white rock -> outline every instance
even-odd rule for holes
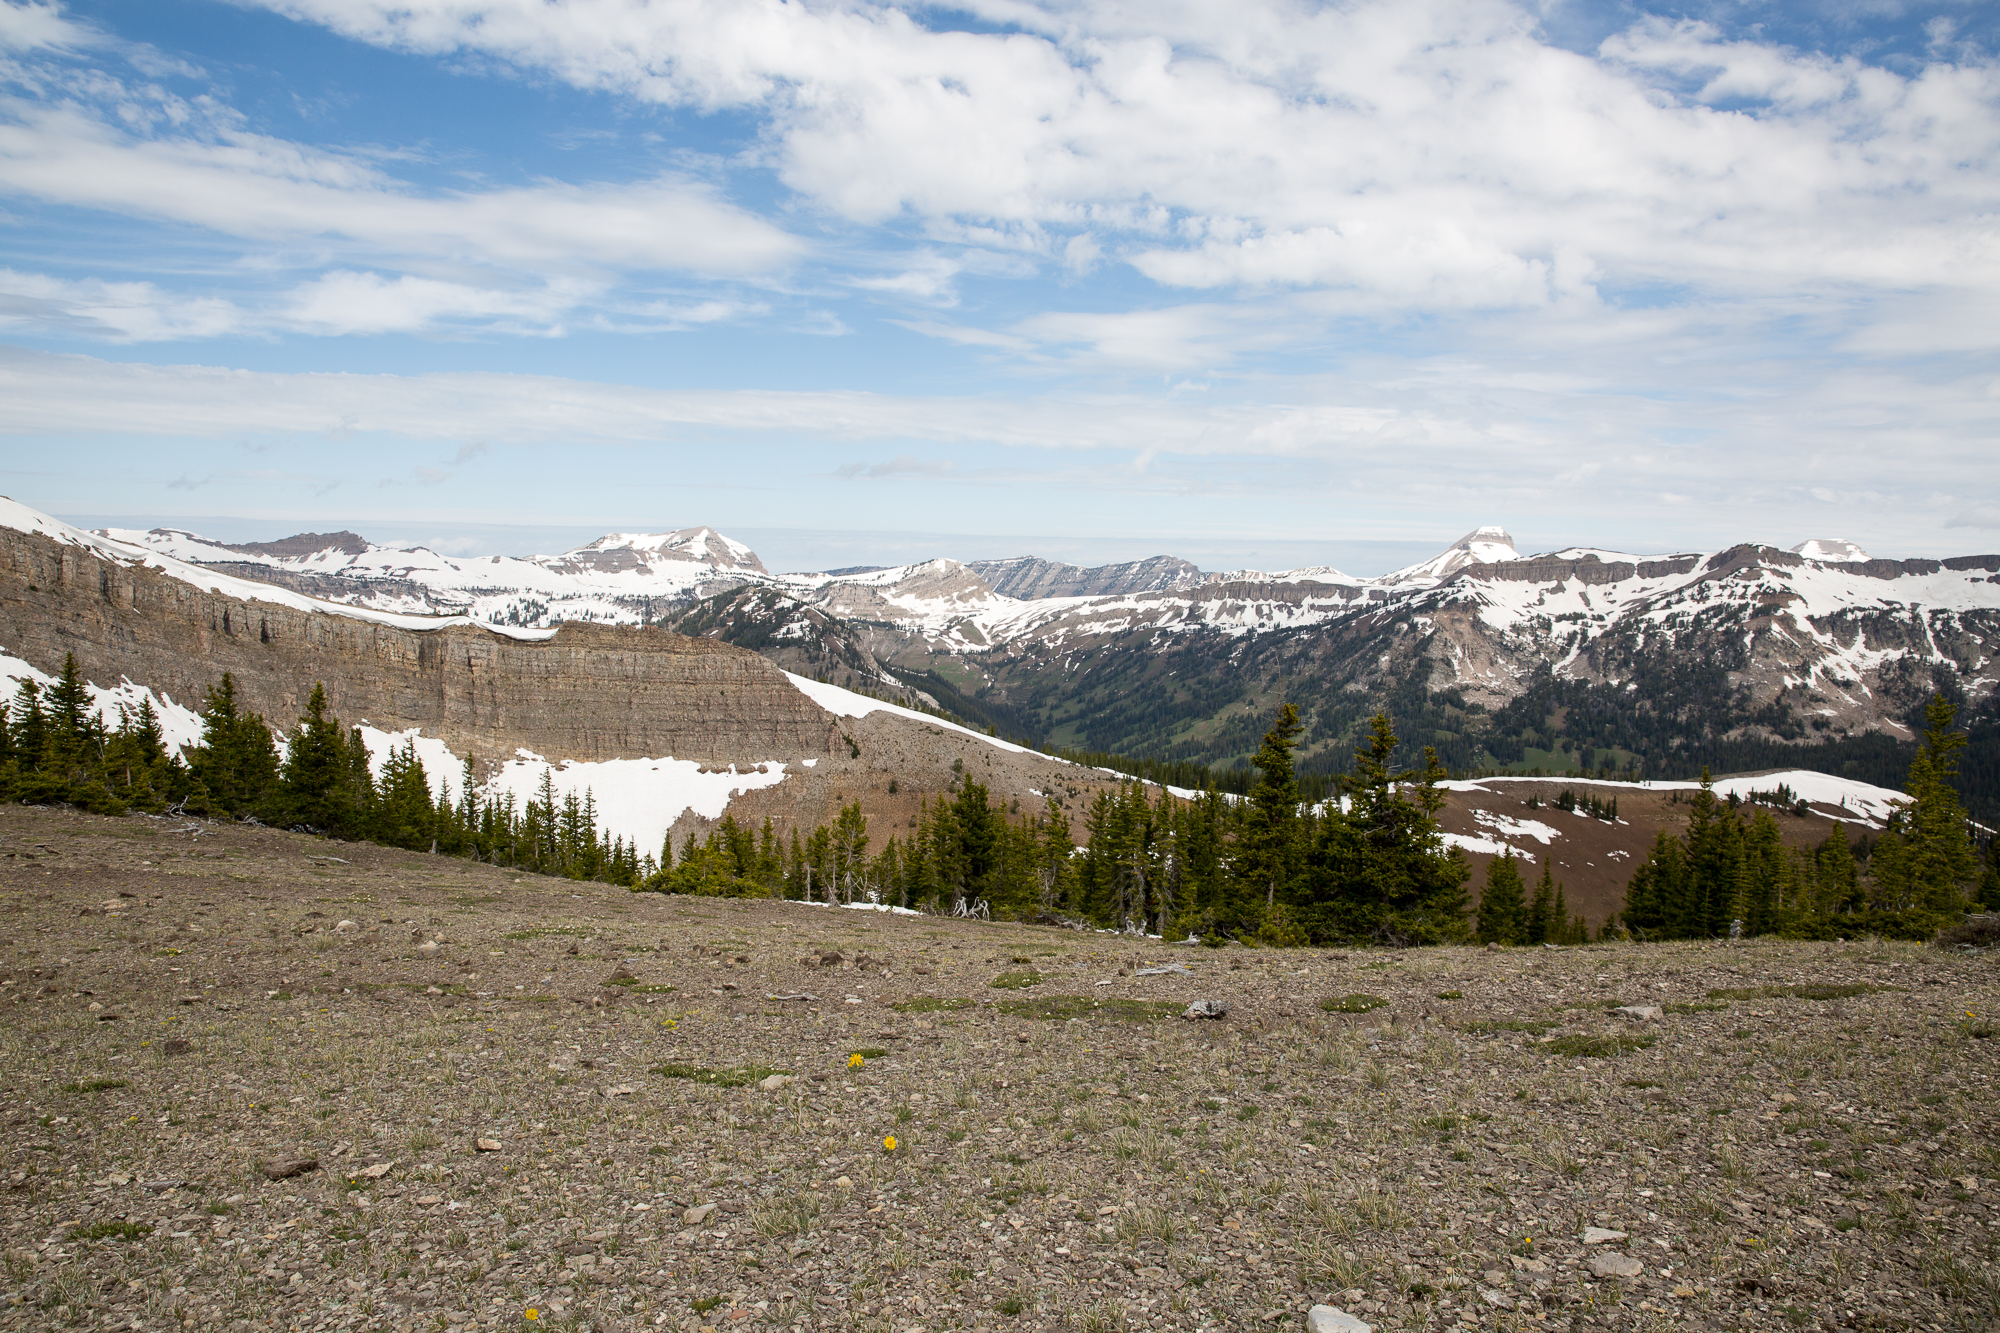
[[[705,1222],[717,1209],[717,1205],[713,1203],[705,1203],[686,1209],[682,1219],[685,1226],[698,1226]]]
[[[434,956],[439,952],[440,946],[435,940],[427,940],[416,949],[419,954],[427,957]]]
[[[1181,1017],[1189,1019],[1222,1019],[1229,1013],[1230,1007],[1227,1001],[1203,999],[1192,1002]]]
[[[350,919],[343,919],[337,923],[334,929],[337,934],[350,935],[359,932],[361,928],[358,923]]]
[[[1592,1275],[1599,1278],[1630,1278],[1639,1276],[1643,1270],[1643,1263],[1617,1251],[1600,1251],[1590,1256],[1587,1266]]]
[[[1643,1021],[1660,1019],[1663,1015],[1662,1007],[1654,1005],[1631,1005],[1619,1007],[1611,1012],[1631,1019]]]
[[[1588,1246],[1623,1241],[1628,1239],[1628,1233],[1593,1226],[1584,1228],[1583,1243]]]
[[[758,1085],[759,1089],[765,1092],[773,1092],[781,1090],[796,1081],[794,1076],[779,1074],[771,1074],[760,1081]]]
[[[1307,1333],[1373,1333],[1372,1326],[1336,1307],[1324,1305],[1314,1305],[1307,1314]]]

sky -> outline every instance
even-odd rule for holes
[[[716,526],[782,569],[1031,553],[1091,563],[1173,553],[1215,570],[1329,564],[1367,575],[1418,559],[1482,523],[1506,527],[1524,552],[1578,544],[1646,552],[1844,536],[1883,556],[2000,550],[2000,8],[1982,0],[1634,3],[969,0],[955,4],[747,0],[0,0],[0,492],[87,526],[183,526],[228,541],[340,528],[463,554],[556,552],[606,532]]]

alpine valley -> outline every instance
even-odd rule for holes
[[[2000,634],[2000,555],[1885,560],[1838,539],[1651,555],[1578,548],[1523,555],[1500,527],[1479,528],[1425,562],[1373,578],[1326,568],[1208,573],[1171,556],[1089,569],[1029,557],[773,575],[747,547],[704,527],[659,534],[612,534],[561,556],[452,558],[418,547],[379,546],[345,531],[232,547],[181,530],[101,530],[96,539],[335,603],[409,615],[457,616],[508,628],[583,622],[654,625],[751,649],[794,674],[947,715],[1036,748],[1161,761],[1146,771],[1186,782],[1243,769],[1280,702],[1297,703],[1306,725],[1299,751],[1302,774],[1342,772],[1369,716],[1387,710],[1405,742],[1432,746],[1453,770],[1688,779],[1700,773],[1808,768],[1895,788],[1907,767],[1922,703],[1938,690],[1960,705],[1971,734],[1960,783],[1976,817],[2000,823],[2000,702],[1994,691]]]

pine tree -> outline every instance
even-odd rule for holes
[[[357,788],[354,754],[338,720],[329,715],[323,684],[316,683],[298,727],[290,737],[280,776],[280,818],[286,823],[337,837],[355,837],[366,811],[365,797]],[[365,766],[359,778],[366,780]]]
[[[1558,941],[1555,937],[1567,923],[1557,911],[1558,890],[1554,881],[1550,864],[1546,860],[1525,916],[1521,942],[1531,946]]]
[[[1296,706],[1285,702],[1252,761],[1261,778],[1249,796],[1250,820],[1242,861],[1244,896],[1253,901],[1260,901],[1266,910],[1283,896],[1289,899],[1301,863],[1299,796],[1293,753],[1303,728]]]
[[[1519,871],[1519,863],[1509,850],[1488,863],[1485,883],[1478,909],[1476,928],[1477,938],[1484,943],[1516,944],[1522,941],[1526,914],[1524,886]]]
[[[1934,695],[1926,709],[1926,730],[1904,786],[1912,802],[1899,810],[1871,859],[1871,873],[1881,905],[1891,910],[1912,909],[1935,916],[1962,912],[1969,891],[1978,880],[1979,872],[1968,825],[1953,782],[1957,769],[1956,752],[1967,743],[1964,733],[1952,730],[1956,709],[1942,694]]]

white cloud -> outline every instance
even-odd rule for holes
[[[530,292],[507,292],[403,275],[392,280],[375,273],[333,271],[292,292],[285,320],[292,326],[306,332],[338,334],[422,331],[446,322],[475,318],[487,324],[553,330],[562,312],[576,306],[590,290],[567,284]]]
[[[191,298],[162,290],[150,282],[73,281],[0,268],[0,329],[31,328],[99,338],[115,342],[135,342],[217,336],[235,331],[246,322],[243,311],[229,301],[216,298]]]
[[[1174,286],[1303,285],[1376,291],[1403,308],[1534,307],[1553,299],[1560,250],[1614,283],[1659,282],[1718,292],[1821,285],[2000,287],[2000,258],[1987,217],[2000,205],[2000,71],[1991,60],[1932,65],[1910,76],[1768,44],[1723,40],[1706,25],[1646,20],[1587,56],[1541,41],[1531,11],[1495,0],[1378,0],[1335,8],[1272,0],[1231,5],[979,4],[979,12],[1025,32],[931,32],[892,4],[755,1],[720,7],[698,0],[264,0],[272,7],[369,42],[430,53],[475,52],[587,86],[672,105],[749,108],[769,119],[773,158],[788,184],[842,216],[870,225],[911,213],[945,236],[978,227],[1058,256],[1080,232],[1144,239],[1131,256],[1147,275]]]

